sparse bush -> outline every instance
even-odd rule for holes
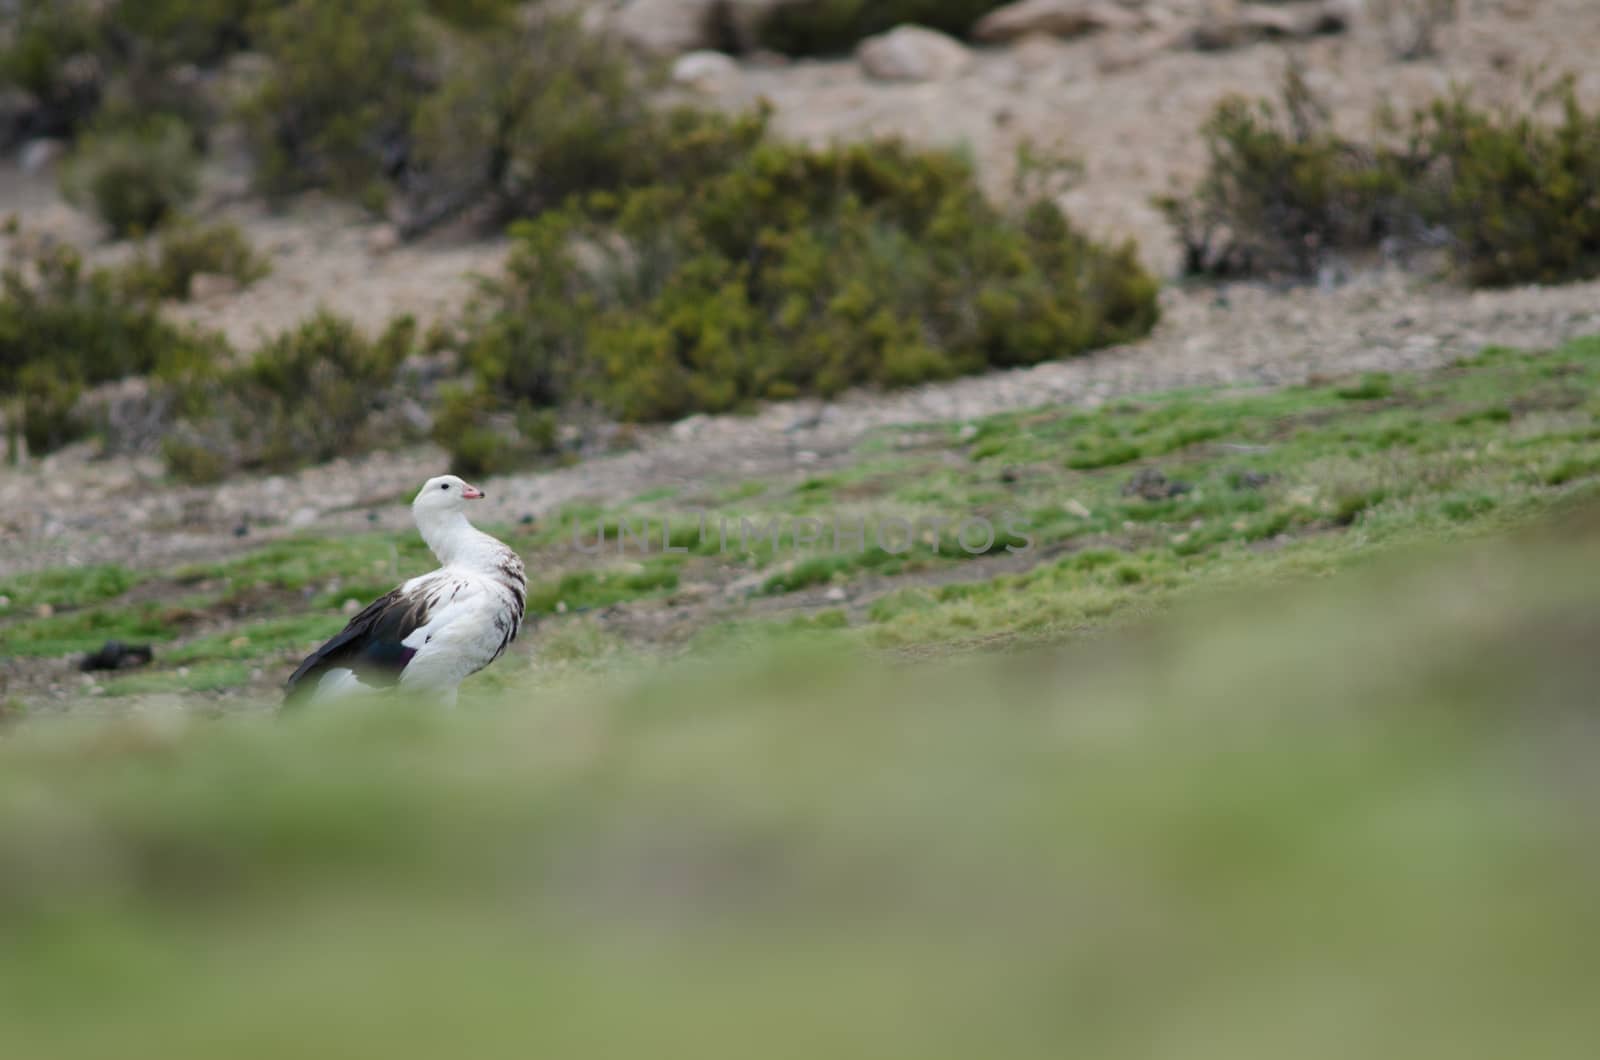
[[[335,4],[317,0],[295,0],[263,17],[260,46],[273,60],[272,73],[242,111],[254,145],[259,183],[269,192],[282,193],[324,185],[342,194],[359,195],[376,204],[384,195],[385,183],[404,171],[409,153],[410,125],[431,81],[433,55],[419,18],[419,0],[350,0]]]
[[[413,348],[416,327],[408,317],[397,320],[376,341],[367,338],[348,320],[323,312],[264,345],[246,364],[219,372],[201,364],[173,381],[182,391],[182,423],[164,448],[170,472],[181,477],[209,479],[235,469],[280,471],[313,464],[410,438],[393,419],[385,421],[381,415],[395,404],[394,386],[402,362]]]
[[[1363,143],[1337,135],[1301,80],[1291,72],[1280,107],[1234,99],[1223,102],[1204,127],[1211,158],[1207,174],[1189,196],[1162,202],[1184,245],[1186,272],[1204,275],[1314,275],[1329,253],[1376,248],[1386,240],[1398,247],[1443,246],[1464,279],[1478,285],[1568,281],[1600,274],[1600,206],[1592,192],[1600,183],[1600,114],[1583,111],[1567,81],[1553,90],[1563,115],[1556,125],[1513,110],[1482,110],[1461,95],[1437,101],[1402,120],[1380,113],[1372,141]]]
[[[124,274],[125,280],[135,291],[151,297],[183,300],[189,297],[193,278],[201,273],[227,276],[244,288],[270,273],[270,263],[255,253],[244,233],[235,225],[228,223],[208,224],[184,223],[167,227],[161,234],[154,257],[142,256],[129,265]]]
[[[535,408],[591,401],[623,419],[654,420],[737,408],[754,400],[834,393],[856,384],[904,385],[994,367],[1034,363],[1144,334],[1156,319],[1155,286],[1127,247],[1107,249],[1075,232],[1056,208],[1042,199],[1008,215],[983,200],[967,162],[952,154],[918,151],[893,141],[817,150],[763,141],[719,175],[603,196],[520,225],[508,275],[476,310],[465,355],[486,390],[508,407],[524,401]]]
[[[910,22],[958,36],[965,35],[979,18],[1004,4],[1008,0],[791,0],[774,8],[758,25],[757,35],[761,45],[788,55],[846,53],[861,39]]]
[[[190,129],[178,119],[162,116],[134,125],[109,125],[90,132],[79,141],[63,174],[63,190],[71,201],[90,208],[119,236],[136,235],[155,229],[193,196],[197,187],[199,160]]]

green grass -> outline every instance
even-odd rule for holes
[[[874,646],[910,650],[1061,639],[1158,612],[1195,590],[1339,571],[1375,553],[1423,541],[1477,536],[1516,526],[1598,488],[1600,468],[1600,338],[1535,355],[1496,347],[1429,375],[1381,374],[1272,391],[1194,390],[1118,401],[1100,409],[1045,408],[958,424],[886,430],[866,439],[850,462],[802,476],[649,490],[614,508],[578,502],[532,523],[488,527],[529,559],[529,614],[556,619],[618,605],[667,606],[686,587],[702,595],[742,578],[757,598],[809,593],[806,608],[836,607],[821,591],[839,586],[854,603],[843,610],[852,637]],[[0,615],[0,641],[14,655],[55,656],[91,650],[110,638],[158,643],[156,670],[181,685],[174,669],[235,662],[278,674],[302,651],[342,625],[346,600],[365,602],[433,564],[414,532],[281,538],[222,562],[135,573],[118,567],[64,568],[7,580],[12,605]],[[724,627],[750,622],[735,602],[707,611],[705,644],[739,636]],[[980,555],[964,549],[954,530],[967,517],[987,518],[997,534]],[[784,614],[758,641],[791,628],[808,637],[819,631],[806,617]],[[794,519],[821,520],[816,543],[793,548]],[[591,547],[601,528],[607,545],[594,556],[577,551],[575,538]],[[896,519],[916,525],[909,541],[897,541]],[[856,547],[849,527],[864,520],[865,547]],[[107,683],[111,694],[141,685],[118,679]],[[623,526],[632,534],[625,550],[616,545]],[[781,530],[777,548],[762,526]]]
[[[76,567],[61,567],[0,579],[0,597],[8,598],[10,603],[0,608],[0,618],[48,605],[52,608],[76,608],[121,596],[138,584],[140,577],[136,573],[117,565],[92,565]]]
[[[1600,931],[1591,778],[1600,527],[1593,510],[1578,522],[1519,539],[1398,553],[1352,576],[1249,593],[1068,650],[909,667],[825,645],[585,676],[564,684],[524,678],[449,713],[398,703],[282,718],[22,720],[0,742],[0,1055],[45,1060],[324,1056],[362,1058],[826,1055],[841,1058],[1256,1058],[1588,1056],[1600,1026],[1591,1001],[1600,982],[1585,941]],[[1071,557],[1075,574],[1119,580],[1128,558],[1105,547]]]

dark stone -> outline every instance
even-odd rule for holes
[[[84,656],[79,665],[79,669],[85,672],[105,670],[113,671],[140,667],[150,664],[153,659],[153,651],[151,645],[124,645],[121,641],[109,640],[97,652]]]
[[[1193,488],[1191,484],[1176,480],[1169,480],[1158,468],[1146,467],[1135,474],[1123,487],[1121,495],[1129,497],[1137,496],[1149,501],[1167,500],[1191,492]]]

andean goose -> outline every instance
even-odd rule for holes
[[[460,682],[498,658],[518,634],[524,613],[526,584],[523,562],[512,549],[469,524],[463,508],[485,494],[452,474],[429,479],[412,503],[413,517],[423,539],[442,565],[438,570],[410,579],[357,614],[343,630],[305,659],[286,683],[286,703],[333,698],[395,685],[454,703]]]

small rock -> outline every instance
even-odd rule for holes
[[[46,603],[41,603],[35,609],[35,616],[42,619],[51,618],[55,613],[53,605]]]
[[[344,615],[353,615],[359,612],[362,607],[360,601],[354,598],[347,598],[341,605],[341,610]]]
[[[613,18],[613,29],[626,41],[639,49],[658,55],[672,55],[710,46],[710,22],[711,0],[633,0],[620,8]],[[579,5],[592,10],[597,21],[604,16],[601,5]]]
[[[902,25],[884,34],[865,39],[858,46],[855,57],[868,77],[890,81],[939,81],[954,77],[969,67],[972,60],[971,52],[959,42],[943,33],[915,25]]]
[[[307,506],[298,509],[291,514],[287,522],[291,528],[303,528],[311,525],[317,521],[318,515],[317,509]]]
[[[1190,30],[1187,41],[1194,49],[1204,51],[1226,50],[1263,40],[1303,39],[1323,34],[1343,32],[1349,26],[1338,5],[1326,4],[1309,7],[1303,4],[1280,6],[1263,3],[1223,4]]]
[[[367,235],[366,244],[368,249],[372,254],[383,255],[391,252],[399,247],[402,241],[399,227],[391,223],[385,223],[377,226]]]
[[[978,428],[975,424],[967,423],[962,425],[957,434],[958,441],[965,442],[970,440],[976,436],[978,432]]]
[[[795,453],[794,459],[797,464],[807,465],[815,463],[819,458],[819,454],[810,450],[800,450]]]
[[[673,64],[671,75],[674,83],[705,94],[716,94],[735,87],[740,77],[740,67],[732,57],[717,51],[702,50],[690,52],[678,58]]]
[[[1157,501],[1169,499],[1191,492],[1193,488],[1190,484],[1175,480],[1170,480],[1157,468],[1147,467],[1135,474],[1124,486],[1121,492],[1123,496],[1137,496],[1149,501]]]
[[[1239,488],[1251,490],[1258,490],[1271,482],[1272,476],[1266,473],[1255,471],[1245,471],[1237,474],[1236,481]]]
[[[234,649],[241,649],[247,647],[250,642],[248,636],[241,635],[234,638],[229,641],[229,646]]]
[[[42,138],[29,141],[22,146],[19,155],[19,167],[27,174],[34,175],[42,173],[55,165],[66,153],[66,144],[62,140],[50,138]]]
[[[703,413],[697,413],[673,424],[669,432],[675,440],[685,440],[692,439],[703,430],[710,421],[710,417]]]
[[[1034,32],[1026,34],[1016,40],[1011,47],[1011,58],[1018,68],[1030,74],[1055,67],[1063,63],[1069,54],[1069,47],[1052,35]]]
[[[1088,519],[1092,517],[1092,510],[1077,499],[1070,499],[1064,503],[1063,508],[1070,514],[1078,518],[1084,519]]]
[[[191,277],[189,288],[190,299],[199,302],[206,302],[233,294],[239,289],[238,280],[225,274],[205,272],[198,272]]]
[[[10,607],[12,601],[9,596],[4,595],[0,595],[0,610],[2,610]]]
[[[831,602],[844,602],[847,598],[847,593],[843,587],[835,586],[827,591],[824,595],[824,599]]]

